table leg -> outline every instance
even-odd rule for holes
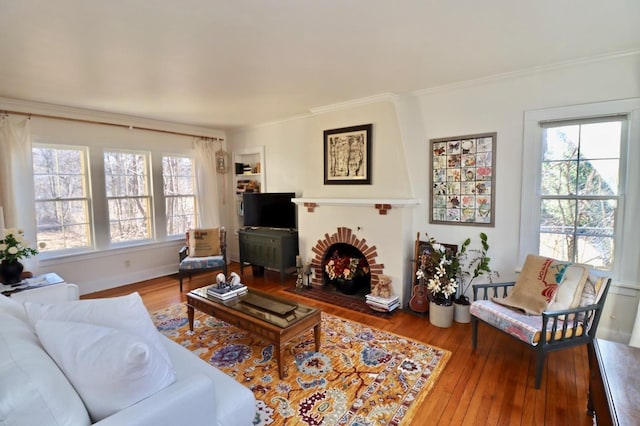
[[[318,324],[314,326],[314,332],[315,348],[316,352],[320,352],[321,338],[321,326],[319,322]]]
[[[188,319],[189,323],[189,327],[190,331],[193,331],[194,317],[194,308],[190,305],[188,303],[187,307]]]
[[[279,376],[280,379],[283,379],[284,377],[282,370],[283,358],[283,351],[281,345],[278,344],[274,346],[276,346],[277,356],[277,361]]]

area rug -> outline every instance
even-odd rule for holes
[[[284,379],[280,381],[273,345],[257,336],[202,313],[195,311],[194,332],[189,332],[186,305],[180,304],[151,314],[159,331],[252,390],[258,402],[254,425],[390,425],[409,424],[413,413],[431,389],[451,356],[450,352],[426,344],[331,315],[322,312],[322,336],[320,353],[315,351],[312,329],[287,344],[283,363]]]

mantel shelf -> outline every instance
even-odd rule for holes
[[[343,206],[368,207],[383,204],[390,205],[397,208],[412,207],[416,206],[420,204],[420,200],[413,198],[402,199],[364,198],[359,199],[343,198],[293,198],[292,201],[297,205],[308,203],[312,203],[318,206],[326,205]]]

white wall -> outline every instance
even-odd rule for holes
[[[230,149],[264,145],[266,150],[267,191],[294,191],[306,197],[403,198],[418,198],[422,203],[414,209],[413,232],[407,233],[404,253],[411,253],[416,232],[427,233],[443,242],[459,244],[468,236],[477,244],[479,231],[488,233],[492,268],[500,272],[502,281],[515,280],[518,263],[522,161],[524,112],[528,110],[635,97],[640,96],[640,54],[537,70],[430,90],[395,98],[383,99],[367,104],[340,105],[306,117],[229,134]],[[493,131],[497,132],[497,151],[495,228],[428,224],[429,139]],[[322,130],[373,122],[373,182],[371,186],[349,185],[345,186],[323,185]],[[601,334],[614,340],[627,341],[630,334],[639,297],[638,290],[618,287],[611,291],[601,326]],[[407,259],[395,259],[394,269],[408,268]],[[376,245],[383,246],[385,241],[375,241]],[[381,259],[387,266],[389,260]]]

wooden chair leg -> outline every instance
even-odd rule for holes
[[[546,352],[542,350],[536,350],[536,363],[535,384],[535,388],[539,390],[541,383],[543,370],[545,366]]]
[[[477,347],[477,340],[478,320],[475,316],[471,316],[472,336],[472,349],[475,351]]]
[[[180,293],[184,292],[183,291],[183,274],[180,270],[179,272],[179,277],[180,289]]]

